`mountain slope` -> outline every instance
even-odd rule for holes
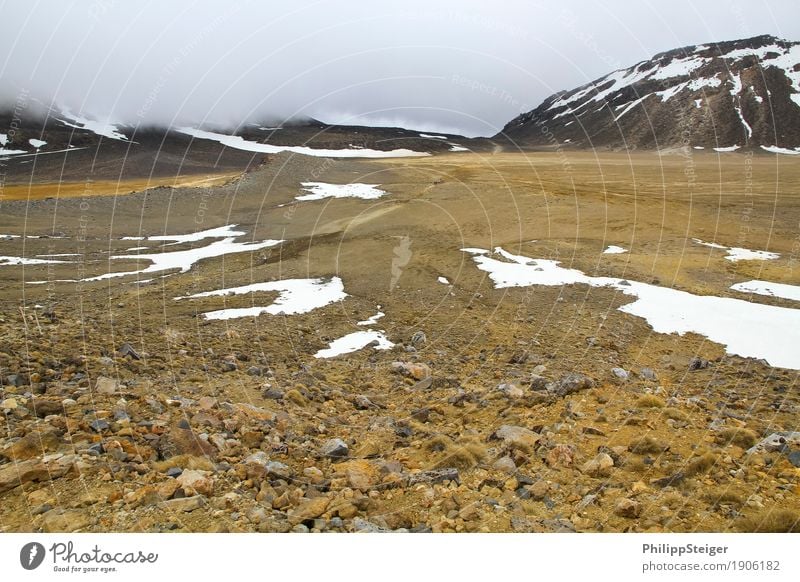
[[[686,47],[662,53],[626,69],[618,70],[576,89],[554,94],[538,107],[511,120],[496,138],[508,140],[519,146],[569,146],[620,149],[661,149],[689,145],[699,148],[762,148],[783,153],[800,153],[800,44],[765,35],[749,39]]]
[[[330,125],[313,119],[294,120],[281,123],[250,123],[216,132],[187,128],[136,127],[104,122],[64,110],[31,107],[0,111],[0,167],[8,183],[101,180],[117,180],[245,171],[259,165],[266,155],[285,150],[308,155],[334,157],[379,157],[397,155],[440,153],[486,147],[485,141],[444,134],[432,135],[399,128]]]

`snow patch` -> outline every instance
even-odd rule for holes
[[[437,279],[438,282],[445,285],[449,285],[450,283],[448,279],[442,276],[439,276]]]
[[[784,148],[776,146],[767,146],[761,145],[760,147],[764,150],[772,153],[790,155],[800,155],[800,147],[793,149]]]
[[[327,198],[346,198],[348,197],[366,199],[377,199],[387,194],[386,192],[377,188],[381,184],[369,184],[355,183],[339,185],[320,182],[305,182],[301,183],[303,190],[311,193],[304,195],[298,196],[294,199],[301,201],[306,201],[319,200]]]
[[[365,320],[357,322],[357,326],[370,326],[376,324],[378,320],[385,316],[385,313],[379,310],[376,314],[370,317]]]
[[[371,331],[359,331],[348,334],[329,343],[329,348],[320,350],[315,355],[316,358],[330,358],[360,350],[368,346],[374,342],[378,343],[373,347],[377,350],[385,350],[393,348],[394,344],[387,339],[383,331],[369,330]]]
[[[753,280],[735,284],[729,288],[737,291],[781,298],[800,301],[800,286],[764,281]]]
[[[69,263],[69,261],[58,260],[20,257],[10,256],[0,256],[0,266],[36,265],[49,264],[60,264]]]
[[[317,157],[350,158],[381,158],[430,156],[428,152],[419,152],[406,149],[398,149],[387,151],[367,149],[319,149],[303,146],[281,146],[255,142],[246,140],[240,136],[217,133],[189,127],[178,127],[175,131],[200,139],[207,139],[235,149],[260,153],[274,153],[289,152]]]
[[[278,297],[269,305],[261,307],[255,307],[236,309],[227,309],[209,312],[202,315],[207,319],[229,319],[250,316],[256,316],[262,313],[292,315],[306,313],[333,303],[341,301],[347,297],[341,278],[333,277],[327,280],[321,278],[293,279],[265,282],[198,293],[182,297],[175,297],[174,300],[200,298],[217,296],[238,295],[259,292],[279,292]]]
[[[195,264],[204,259],[250,251],[250,252],[277,245],[285,241],[279,240],[268,240],[257,242],[235,242],[234,237],[228,237],[197,248],[170,252],[164,251],[153,253],[142,253],[110,256],[111,260],[127,259],[132,260],[144,260],[152,262],[149,266],[134,271],[118,272],[112,272],[81,280],[88,282],[133,275],[171,271],[182,273],[188,272]]]
[[[620,254],[627,253],[628,251],[622,247],[621,247],[614,245],[609,245],[603,252],[603,254]]]
[[[800,352],[795,347],[800,339],[800,310],[755,303],[737,299],[696,295],[683,291],[639,282],[606,277],[591,277],[578,270],[561,267],[559,261],[529,258],[508,253],[499,248],[495,252],[506,260],[501,260],[485,255],[472,256],[478,268],[488,273],[497,288],[583,284],[595,287],[606,287],[635,298],[633,302],[624,305],[618,310],[644,319],[657,333],[697,333],[725,346],[727,353],[741,356],[766,359],[771,365],[800,370]]]
[[[128,141],[128,139],[124,134],[120,132],[117,126],[109,122],[102,122],[93,120],[74,114],[68,109],[63,109],[60,114],[67,119],[58,120],[66,126],[90,131],[100,136],[117,140]]]
[[[725,259],[734,262],[742,260],[772,260],[780,257],[779,253],[757,250],[753,250],[737,247],[729,247],[715,243],[709,243],[696,238],[691,239],[697,244],[717,249],[724,250],[728,252]]]

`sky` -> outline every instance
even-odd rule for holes
[[[800,8],[795,0],[638,0],[564,0],[543,2],[515,0],[295,0],[239,1],[7,0],[0,5],[4,29],[0,39],[0,104],[12,105],[21,95],[95,119],[135,125],[201,125],[232,129],[243,123],[309,116],[331,123],[402,126],[414,129],[491,136],[516,115],[532,109],[554,92],[575,87],[671,48],[769,34],[800,41]]]

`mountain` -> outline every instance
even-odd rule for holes
[[[455,135],[431,134],[399,128],[331,125],[314,119],[295,119],[283,122],[247,123],[235,128],[157,127],[137,127],[106,122],[61,108],[46,108],[35,102],[0,112],[0,128],[6,128],[0,135],[0,166],[7,181],[14,182],[112,180],[245,171],[259,165],[266,155],[285,151],[321,157],[391,157],[395,155],[422,155],[487,147],[485,140],[470,139]]]
[[[775,151],[781,153],[800,153],[800,44],[764,35],[748,39],[684,47],[659,54],[625,69],[620,69],[578,88],[553,94],[535,109],[512,119],[495,138],[522,148],[536,146],[618,149],[666,149],[689,145],[695,148],[744,149]]]

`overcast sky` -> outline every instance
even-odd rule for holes
[[[508,0],[312,0],[226,1],[16,0],[1,3],[3,31],[0,37],[0,100],[13,102],[22,91],[47,103],[54,102],[94,117],[128,123],[236,125],[245,121],[307,114],[329,122],[382,124],[477,135],[493,134],[518,113],[532,109],[553,92],[568,89],[671,48],[769,33],[791,40],[800,40],[800,11],[797,0],[548,1]]]

